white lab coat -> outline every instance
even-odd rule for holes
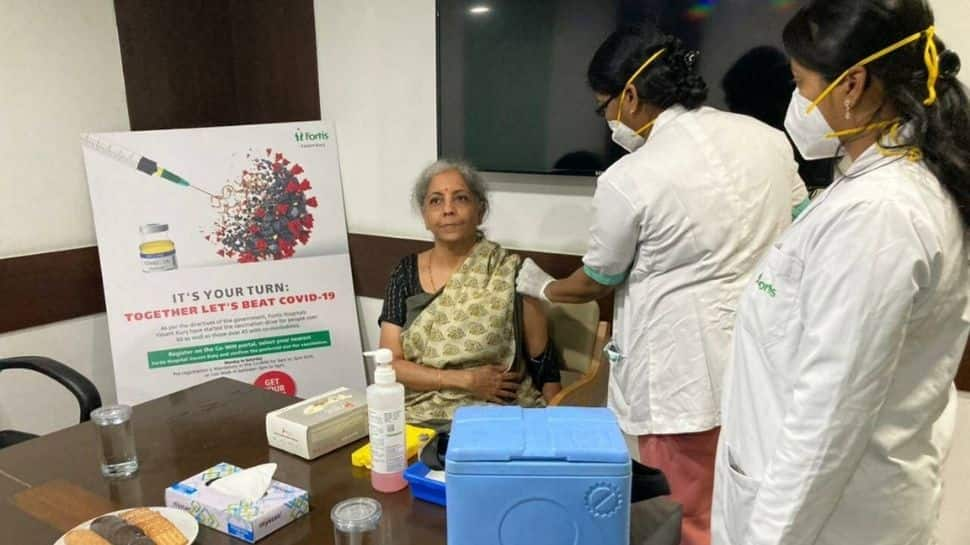
[[[924,164],[884,156],[874,146],[851,164],[843,177],[816,199],[769,251],[741,297],[735,332],[735,359],[726,379],[712,518],[713,545],[926,545],[932,543],[940,501],[940,465],[952,433],[952,420],[944,413],[970,328],[967,241],[955,203]]]
[[[615,285],[614,343],[623,357],[611,366],[608,401],[625,433],[632,435],[687,433],[707,430],[719,426],[721,381],[730,353],[735,303],[752,270],[773,240],[791,223],[792,206],[808,198],[785,134],[753,119],[708,108],[690,111],[676,105],[660,114],[644,146],[620,160],[600,177],[593,201],[595,211],[588,250],[583,259],[585,273],[605,285]]]

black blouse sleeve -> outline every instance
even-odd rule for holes
[[[386,288],[382,311],[378,321],[380,326],[384,321],[403,327],[406,321],[406,299],[413,295],[415,285],[420,286],[417,276],[417,262],[416,255],[409,255],[400,261],[392,271]]]
[[[514,316],[515,328],[518,332],[519,346],[519,351],[526,364],[526,368],[532,379],[534,386],[541,391],[544,384],[549,383],[561,383],[561,376],[562,358],[558,349],[550,337],[543,352],[533,358],[526,349],[527,344],[523,319],[524,314],[522,296],[516,296]]]
[[[542,386],[547,383],[561,383],[561,377],[560,369],[562,365],[562,360],[558,350],[550,339],[544,351],[534,358],[526,354],[527,368],[536,388],[541,390]]]

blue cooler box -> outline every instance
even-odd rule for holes
[[[514,407],[464,407],[456,412],[446,455],[447,507],[447,530],[449,545],[629,545],[629,497],[631,486],[631,465],[629,453],[615,418],[607,408],[569,408],[525,409]]]

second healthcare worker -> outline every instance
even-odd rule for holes
[[[936,37],[933,14],[924,0],[815,0],[799,11],[785,29],[784,36],[797,86],[785,125],[805,158],[844,157],[835,181],[771,248],[741,297],[735,334],[735,358],[726,380],[712,527],[715,545],[932,545],[941,499],[940,466],[954,429],[946,410],[970,326],[966,228],[970,221],[970,104],[958,79],[959,58]]]
[[[598,178],[589,247],[583,259],[584,266],[567,279],[555,281],[528,259],[517,277],[519,292],[556,303],[593,301],[615,290],[614,336],[610,346],[609,403],[625,433],[637,437],[641,461],[664,470],[670,482],[673,499],[684,505],[683,544],[706,545],[710,540],[710,514],[715,452],[720,422],[721,375],[729,361],[736,300],[758,260],[791,221],[793,205],[803,202],[807,195],[785,135],[751,118],[701,107],[708,90],[697,70],[697,55],[678,40],[647,26],[617,30],[599,47],[588,69],[588,81],[618,144],[629,152]]]

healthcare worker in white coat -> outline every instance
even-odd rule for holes
[[[940,465],[952,433],[953,419],[944,417],[970,327],[967,226],[970,221],[970,111],[965,90],[956,78],[960,60],[936,35],[933,15],[925,0],[815,0],[799,11],[787,25],[783,35],[797,86],[785,125],[805,158],[843,156],[833,184],[803,212],[763,259],[740,299],[735,334],[735,358],[725,380],[722,431],[718,453],[712,533],[715,545],[932,545],[941,493]]]
[[[524,264],[517,281],[521,293],[557,302],[593,301],[615,290],[614,335],[610,350],[609,403],[625,433],[637,438],[641,462],[663,470],[670,481],[673,499],[683,505],[683,544],[706,545],[710,542],[710,513],[723,371],[729,360],[736,299],[762,254],[791,222],[792,208],[808,197],[785,134],[752,118],[701,107],[708,90],[697,69],[697,53],[686,49],[680,41],[647,27],[619,29],[600,46],[587,70],[589,83],[618,144],[630,152],[600,176],[594,196],[591,239],[581,268],[568,278],[557,282],[530,261]]]

